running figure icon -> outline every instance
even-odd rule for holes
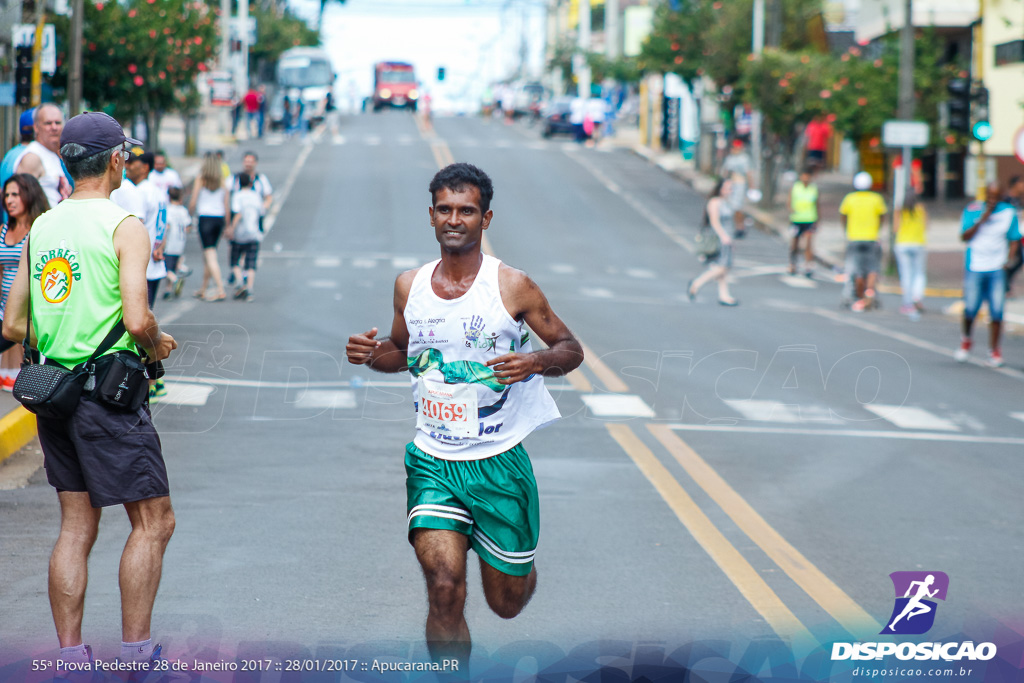
[[[895,631],[895,626],[898,621],[905,617],[908,621],[915,616],[927,613],[932,611],[932,607],[922,602],[922,599],[926,597],[930,598],[935,596],[939,591],[938,587],[933,591],[929,591],[929,587],[935,582],[935,578],[933,574],[929,574],[923,581],[915,581],[911,583],[903,597],[910,598],[901,613],[889,625],[889,630]],[[916,594],[911,597],[911,593],[915,590],[916,586]]]

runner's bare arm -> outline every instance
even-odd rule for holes
[[[34,153],[28,152],[23,157],[15,171],[17,173],[24,173],[35,176],[37,178],[42,178],[45,173],[45,169],[39,156]]]
[[[360,365],[364,364],[376,371],[387,373],[403,372],[407,369],[407,352],[409,337],[404,315],[404,310],[416,271],[411,270],[397,276],[394,293],[394,317],[390,337],[378,340],[376,336],[378,328],[373,328],[365,333],[350,336],[346,349],[347,358],[350,363]]]
[[[28,254],[27,250],[23,248],[19,261],[18,269],[7,299],[2,326],[3,335],[7,340],[19,342],[24,339],[27,323],[28,309],[29,277]],[[34,332],[32,331],[30,341],[31,347],[37,347]]]
[[[119,263],[119,281],[122,304],[122,315],[126,329],[131,336],[145,351],[149,360],[162,360],[168,357],[171,350],[176,349],[176,342],[171,336],[161,332],[154,316],[148,305],[147,294],[146,269],[150,258],[150,243],[148,231],[138,218],[131,215],[122,221],[114,231],[113,244]]]
[[[582,363],[584,354],[581,345],[561,319],[555,314],[541,289],[523,272],[502,264],[499,271],[499,286],[502,300],[508,311],[515,319],[524,321],[549,348],[526,354],[518,353],[506,354],[490,360],[486,364],[492,367],[496,378],[503,384],[510,384],[524,380],[535,373],[545,376],[561,376],[575,369]]]

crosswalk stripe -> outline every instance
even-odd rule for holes
[[[927,410],[919,407],[875,404],[865,404],[864,408],[899,427],[905,429],[957,432],[961,430],[955,423],[935,415]]]
[[[655,418],[655,412],[638,395],[620,394],[593,394],[580,396],[582,400],[594,416],[602,418],[623,417],[632,417]]]
[[[314,390],[310,389],[303,392],[293,405],[298,409],[353,409],[357,407],[355,393],[350,390]]]
[[[748,399],[750,400],[725,400],[724,402],[731,408],[742,415],[747,420],[763,422],[786,423],[799,423],[803,421],[798,406],[795,411],[793,406],[776,401]]]
[[[1020,421],[1024,421],[1024,412],[1012,412],[1011,414],[1010,412],[1010,417]]]
[[[208,385],[176,382],[165,382],[167,394],[159,399],[159,404],[170,404],[182,406],[192,406],[197,407],[206,405],[210,396],[216,388]]]

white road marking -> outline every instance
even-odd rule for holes
[[[331,280],[312,280],[307,282],[307,287],[314,289],[336,289],[338,286],[338,282]]]
[[[946,432],[923,432],[901,431],[816,429],[808,428],[765,427],[687,424],[670,424],[668,428],[679,431],[716,432],[755,434],[771,434],[789,436],[845,437],[871,438],[925,441],[937,441],[980,444],[1009,445],[1024,446],[1024,438],[1016,437],[996,437],[953,434]]]
[[[377,263],[377,259],[367,258],[354,258],[351,265],[355,268],[368,269],[376,267]]]
[[[583,295],[590,297],[607,299],[614,298],[614,293],[605,288],[581,288],[580,291]]]
[[[392,267],[398,269],[406,270],[414,268],[420,265],[419,260],[413,257],[395,257],[391,259]]]
[[[595,417],[636,417],[651,418],[655,417],[655,413],[638,395],[618,394],[591,394],[580,396],[584,403]]]
[[[164,383],[168,394],[158,399],[158,404],[170,404],[182,406],[204,406],[208,401],[209,397],[215,390],[214,386],[199,384],[183,383],[169,380]]]
[[[813,280],[804,276],[786,275],[780,276],[780,281],[784,284],[791,287],[798,288],[813,289],[818,288],[818,284]]]
[[[332,137],[332,144],[338,146],[345,144],[346,138],[342,135],[336,135]]]
[[[307,159],[313,148],[312,144],[304,146],[296,159],[288,176],[280,192],[276,194],[275,200],[267,216],[265,217],[263,226],[265,234],[269,234],[275,225],[277,216],[286,202],[299,173],[305,165]],[[322,129],[319,129],[312,137],[313,140],[318,140],[322,134]]]
[[[397,143],[400,145],[408,145],[412,144],[416,141],[412,136],[406,135],[402,135],[397,138]]]
[[[1020,421],[1024,421],[1024,412],[1012,412],[1014,413],[1010,413],[1010,417],[1011,417]]]
[[[927,410],[918,407],[875,404],[866,404],[862,406],[867,410],[903,429],[908,429],[950,431],[960,431],[958,426],[950,421],[935,415]]]
[[[568,264],[555,263],[550,265],[551,270],[558,274],[565,275],[571,275],[576,273],[576,267],[572,265]]]
[[[513,142],[506,140],[499,140],[495,142],[495,147],[504,149],[513,147]]]
[[[641,279],[656,279],[656,273],[652,270],[641,268],[628,268],[623,272],[630,277]]]
[[[378,146],[383,142],[379,136],[368,136],[364,139],[364,143],[369,146]]]
[[[751,400],[725,400],[724,402],[731,408],[742,415],[747,420],[764,422],[787,423],[797,423],[804,422],[797,406],[795,411],[793,406],[776,401],[749,399]]]
[[[354,392],[350,390],[331,391],[327,390],[305,390],[294,404],[296,409],[354,409],[357,405]]]
[[[335,268],[341,266],[341,259],[335,256],[321,256],[314,259],[314,266],[324,268]]]

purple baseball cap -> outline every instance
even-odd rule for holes
[[[65,123],[60,140],[61,147],[69,143],[76,143],[87,150],[82,154],[71,158],[76,159],[84,158],[122,144],[126,142],[135,145],[142,145],[141,141],[127,136],[122,127],[113,117],[101,112],[85,112],[74,117]]]

